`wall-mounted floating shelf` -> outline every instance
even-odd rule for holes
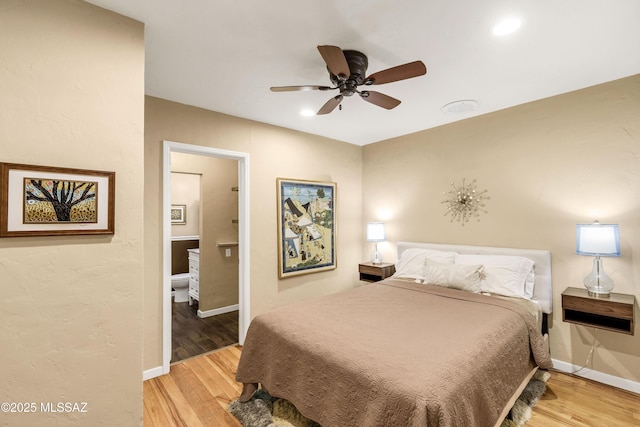
[[[600,298],[589,295],[586,288],[576,288],[568,287],[562,294],[562,303],[563,321],[631,335],[634,335],[634,322],[635,296],[626,294],[612,293],[607,298]]]
[[[238,242],[219,242],[215,244],[217,245],[215,246],[222,247],[227,247],[238,246]]]
[[[233,187],[232,186],[231,191],[235,191],[235,192],[239,191],[239,189],[236,185],[235,187]]]

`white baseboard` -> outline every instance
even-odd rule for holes
[[[203,311],[199,310],[197,312],[198,317],[203,318],[214,316],[231,312],[239,310],[239,304],[234,304],[236,305],[232,305],[215,309]]]
[[[640,394],[640,382],[630,380],[601,372],[586,368],[585,368],[575,373],[575,375],[592,380],[616,387],[629,391]],[[581,368],[581,366],[568,363],[560,360],[552,359],[554,368],[560,371],[571,373]]]
[[[162,366],[158,366],[158,367],[143,371],[143,381],[157,377],[165,374],[169,372],[163,372],[163,368]]]

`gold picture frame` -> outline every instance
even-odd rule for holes
[[[0,163],[0,237],[54,236],[77,235],[113,234],[115,225],[115,172],[111,172],[47,166],[9,163]]]
[[[281,279],[299,275],[331,270],[337,268],[336,243],[336,216],[337,184],[333,182],[326,182],[277,178],[278,250],[278,275]]]

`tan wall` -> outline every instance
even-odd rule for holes
[[[238,219],[238,193],[230,189],[238,186],[238,162],[234,160],[180,153],[171,153],[171,170],[195,172],[201,177],[200,196],[202,212],[200,219],[200,245],[199,310],[205,311],[237,304],[239,299],[238,282],[238,247],[231,247],[231,257],[225,257],[225,247],[218,247],[217,243],[238,241],[238,224],[231,221]]]
[[[185,236],[195,236],[199,235],[200,231],[199,225],[200,221],[200,186],[201,174],[188,173],[171,173],[171,204],[181,205],[185,205],[185,224],[171,224],[171,233],[172,237]]]
[[[142,248],[144,85],[144,45],[142,24],[79,1],[57,0],[3,0],[0,9],[0,62],[0,161],[110,171],[116,172],[115,234],[111,236],[28,237],[0,239],[0,282],[2,286],[0,305],[1,381],[0,402],[37,402],[37,414],[0,413],[0,425],[32,425],[53,426],[90,425],[127,426],[142,425],[142,347],[143,299]],[[40,413],[40,402],[87,402],[86,413]]]
[[[357,264],[362,261],[361,242],[363,238],[362,217],[362,147],[212,112],[147,96],[145,106],[145,331],[144,368],[149,369],[162,365],[161,250],[161,148],[163,140],[167,140],[250,153],[251,306],[250,311],[252,317],[272,307],[342,290],[358,284]],[[337,238],[338,269],[330,271],[279,280],[277,274],[276,177],[338,182]]]
[[[363,156],[363,221],[386,219],[388,241],[383,245],[386,260],[395,260],[395,241],[418,241],[511,247],[549,249],[552,254],[554,309],[550,334],[552,357],[582,366],[592,343],[594,329],[562,323],[561,294],[567,286],[582,287],[582,280],[591,270],[592,258],[575,255],[575,224],[595,221],[619,223],[622,257],[604,259],[605,269],[615,281],[615,291],[640,296],[640,169],[640,75],[602,85],[508,109],[380,143],[365,146]],[[640,382],[640,332],[636,326],[636,336],[598,330],[593,366],[595,370]],[[488,189],[487,214],[463,226],[444,217],[443,192],[449,191],[451,182],[459,181],[476,179],[479,189]]]

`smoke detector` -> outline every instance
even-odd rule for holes
[[[476,110],[479,106],[479,102],[475,100],[457,100],[449,103],[441,107],[441,111],[448,114],[463,114],[471,112]]]

